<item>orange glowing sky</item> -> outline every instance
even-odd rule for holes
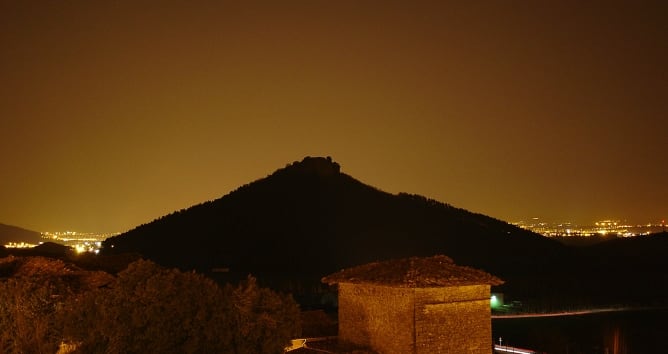
[[[85,1],[0,1],[0,222],[36,230],[123,231],[178,209],[218,197],[305,156],[332,156],[347,174],[386,191],[416,193],[510,222],[537,216],[552,221],[590,222],[608,217],[644,223],[667,218],[668,18],[667,2],[494,1],[489,2],[299,1],[236,2],[216,1]]]

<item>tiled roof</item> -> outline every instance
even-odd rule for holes
[[[401,287],[422,288],[488,284],[493,285],[503,284],[502,280],[481,270],[455,264],[449,257],[442,255],[422,258],[415,257],[370,263],[342,270],[322,278],[322,282],[329,284],[344,283],[374,284]]]

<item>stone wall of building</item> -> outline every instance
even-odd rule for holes
[[[371,348],[380,353],[419,353],[488,354],[492,352],[491,314],[489,297],[490,285],[457,286],[434,288],[405,288],[363,284],[339,283],[339,340]]]
[[[487,354],[492,352],[491,314],[489,297],[490,291],[490,285],[476,285],[472,286],[466,286],[435,288],[415,288],[415,311],[416,353],[464,353]]]
[[[371,348],[380,353],[413,353],[414,333],[414,308],[413,304],[414,288],[402,288],[363,284],[339,283],[339,340]]]

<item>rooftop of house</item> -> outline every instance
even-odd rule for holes
[[[504,284],[502,280],[481,270],[469,267],[456,265],[451,258],[443,255],[437,255],[430,257],[415,257],[376,262],[366,264],[342,270],[322,278],[322,282],[332,285],[339,283],[371,284],[411,288],[427,288],[472,285],[499,285]]]

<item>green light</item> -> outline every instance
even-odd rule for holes
[[[490,304],[492,308],[496,308],[500,306],[499,301],[496,295],[491,295]]]

